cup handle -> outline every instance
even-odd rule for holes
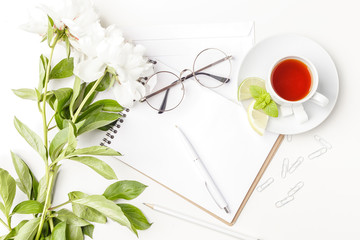
[[[306,122],[308,120],[308,116],[305,110],[304,109],[302,104],[297,105],[292,107],[294,115],[295,115],[295,119],[300,123]]]
[[[315,93],[309,100],[322,107],[324,107],[329,103],[329,99],[323,95],[318,92],[315,92]]]

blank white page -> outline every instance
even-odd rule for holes
[[[127,115],[116,136],[112,141],[111,147],[124,154],[121,159],[138,170],[158,181],[227,221],[231,222],[278,136],[274,134],[267,134],[260,136],[252,130],[248,122],[246,112],[243,107],[203,87],[193,79],[185,81],[186,94],[183,101],[178,108],[160,115],[145,103],[137,103]],[[178,134],[175,125],[179,125],[193,145],[213,179],[225,198],[229,205],[231,213],[227,214],[217,206],[209,194],[204,183]]]

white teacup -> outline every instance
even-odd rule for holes
[[[269,75],[266,81],[266,89],[276,103],[280,105],[280,111],[282,116],[288,116],[294,113],[296,119],[300,124],[308,120],[308,116],[302,104],[308,101],[311,101],[322,107],[326,106],[329,101],[325,96],[317,92],[319,80],[318,73],[316,69],[312,63],[304,57],[294,56],[288,56],[280,59],[271,66]]]

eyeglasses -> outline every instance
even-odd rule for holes
[[[186,69],[181,72],[179,76],[172,72],[168,71],[159,71],[147,78],[143,83],[149,86],[153,86],[153,88],[148,92],[146,96],[140,99],[140,103],[146,101],[149,106],[156,110],[160,114],[174,109],[179,106],[183,99],[185,94],[184,81],[193,77],[203,86],[209,88],[217,88],[230,81],[230,78],[232,67],[230,59],[233,57],[216,48],[208,48],[201,51],[196,57],[194,61],[192,70]]]

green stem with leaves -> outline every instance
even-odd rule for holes
[[[46,117],[46,101],[48,84],[50,79],[50,75],[51,65],[53,55],[55,48],[56,45],[61,37],[57,35],[55,39],[54,43],[51,47],[51,53],[50,51],[49,61],[46,70],[46,75],[44,89],[43,100],[43,105],[41,110],[43,123],[44,139],[44,145],[47,151],[48,149],[48,125]],[[51,196],[54,177],[54,175],[53,170],[49,168],[48,161],[48,155],[46,155],[46,183],[47,189],[45,202],[44,207],[36,236],[35,240],[39,240],[48,210],[50,206],[51,202]]]
[[[72,122],[75,123],[77,119],[78,116],[86,103],[90,97],[94,92],[106,74],[106,71],[94,84],[91,89],[87,94],[83,100],[75,113],[73,119],[72,117]]]

